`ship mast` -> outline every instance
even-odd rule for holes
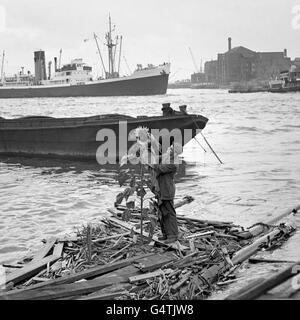
[[[121,59],[122,45],[122,34],[120,37],[120,44],[119,55],[118,70],[118,74],[120,74],[120,67]]]
[[[3,85],[4,81],[3,75],[4,67],[4,63],[5,55],[5,51],[3,51],[2,61],[1,68],[1,82]]]
[[[108,73],[106,77],[107,78],[113,78],[116,76],[115,71],[115,65],[114,67],[115,61],[115,55],[117,43],[117,40],[114,44],[112,37],[112,27],[110,13],[109,15],[109,30],[106,35],[106,45],[108,48],[108,66],[109,64]]]

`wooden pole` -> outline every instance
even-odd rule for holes
[[[141,195],[141,207],[140,205],[141,211],[140,228],[141,230],[140,231],[142,245],[143,243],[143,200],[144,196],[142,192]],[[143,186],[143,176],[144,172],[143,169],[143,165],[141,164],[140,172],[141,188],[142,190]]]
[[[272,218],[264,223],[266,225],[273,225],[277,223],[282,219],[293,213],[295,213],[300,210],[300,205],[295,206],[297,207],[291,208],[290,208],[282,213],[283,214],[277,215],[278,216]],[[265,230],[263,225],[258,225],[249,229],[249,232],[253,235],[251,236],[256,236]]]
[[[92,250],[91,245],[92,244],[91,239],[91,228],[89,224],[88,223],[87,230],[86,238],[87,242],[87,256],[88,264],[91,264],[91,254]]]

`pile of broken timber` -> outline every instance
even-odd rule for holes
[[[281,243],[293,231],[290,227],[282,225],[275,227],[257,226],[246,231],[242,228],[229,222],[202,220],[179,216],[178,220],[181,236],[180,240],[172,244],[166,244],[158,239],[159,229],[157,225],[152,235],[149,222],[143,218],[144,228],[141,236],[140,223],[137,215],[133,215],[130,221],[123,221],[118,211],[112,210],[114,216],[106,218],[94,226],[89,225],[78,230],[76,237],[60,239],[48,239],[39,252],[33,257],[14,265],[8,266],[11,271],[6,278],[6,288],[0,295],[0,299],[20,299],[24,300],[57,299],[74,299],[85,300],[108,299],[204,299],[217,287],[234,281],[234,272],[241,263],[250,257],[264,246],[271,248],[275,244]]]

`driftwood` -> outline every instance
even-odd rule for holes
[[[6,283],[14,282],[14,286],[15,285],[37,274],[38,273],[49,264],[50,265],[57,261],[59,257],[52,255],[47,257],[46,257],[36,262],[32,262],[20,269],[12,273],[7,275],[6,279]]]
[[[208,220],[204,220],[193,218],[183,216],[179,215],[177,215],[177,219],[180,220],[182,220],[194,222],[205,225],[220,226],[229,226],[229,227],[233,225],[233,223],[232,222],[216,221]]]
[[[69,284],[83,279],[88,279],[109,273],[116,270],[126,267],[135,262],[137,262],[142,258],[153,255],[153,253],[148,253],[150,254],[146,254],[121,261],[113,264],[109,264],[92,268],[75,274],[59,278],[46,282],[33,285],[25,289],[15,290],[10,291],[5,294],[6,298],[13,299],[24,292],[59,285],[65,284]],[[1,300],[1,295],[0,298]]]
[[[109,221],[115,225],[118,225],[124,229],[131,230],[136,233],[139,234],[140,234],[140,230],[139,230],[132,224],[127,222],[121,221],[118,219],[111,217],[107,217],[108,221]],[[166,244],[165,242],[158,240],[158,237],[156,236],[152,236],[152,240],[161,245],[164,246],[177,250],[180,249],[181,250],[185,250],[189,248],[181,245],[179,249],[177,244],[178,243],[174,243]],[[147,238],[149,238],[149,233],[144,231],[143,232],[143,236]]]
[[[264,232],[264,224],[267,225],[273,225],[278,223],[279,221],[288,216],[291,214],[295,213],[300,210],[300,205],[297,206],[293,208],[291,208],[276,216],[263,223],[253,227],[248,230],[251,234],[252,236],[256,236],[263,232]]]
[[[186,204],[188,204],[192,202],[193,200],[194,202],[194,198],[190,196],[187,196],[183,198],[184,199],[177,202],[175,202],[174,207],[176,209]]]
[[[104,218],[100,223],[89,228],[85,227],[78,231],[74,241],[68,240],[60,241],[45,254],[50,254],[59,260],[51,268],[49,264],[44,265],[39,272],[35,270],[33,276],[20,281],[19,289],[10,291],[10,287],[0,297],[0,299],[67,299],[94,300],[106,298],[135,299],[191,299],[199,297],[203,298],[209,294],[212,289],[209,285],[217,280],[221,286],[232,282],[233,273],[242,262],[274,238],[279,244],[292,230],[281,225],[279,229],[272,227],[272,231],[247,246],[252,240],[245,241],[238,231],[243,229],[239,226],[235,226],[230,222],[203,220],[183,217],[179,217],[178,222],[181,235],[180,241],[170,244],[158,240],[159,226],[155,224],[154,219],[148,227],[149,233],[144,230],[140,239],[140,221],[138,211],[134,208],[130,208],[131,212],[127,214],[116,214],[112,217]],[[153,219],[150,211],[144,213],[149,217],[142,220],[144,228],[146,219]],[[17,272],[24,272],[31,262]],[[143,243],[143,237],[149,241]],[[120,219],[130,219],[130,221],[124,221]],[[166,252],[168,248],[174,249]]]
[[[252,255],[258,251],[261,245],[272,240],[273,239],[282,232],[278,228],[274,230],[263,236],[259,238],[250,245],[245,247],[240,250],[235,254],[234,255],[232,259],[233,264],[237,264],[242,262],[249,258]]]
[[[63,252],[64,244],[64,242],[60,242],[54,245],[53,254],[54,256],[61,257]]]
[[[294,263],[297,261],[286,260],[274,259],[262,258],[264,257],[260,258],[256,257],[252,257],[250,258],[249,259],[249,263],[255,264],[258,263]]]
[[[132,233],[128,232],[127,232],[125,233],[119,234],[111,236],[104,237],[99,239],[93,240],[91,241],[94,243],[98,243],[103,242],[117,238],[122,237],[128,236]]]
[[[150,272],[161,267],[166,265],[175,260],[178,259],[176,256],[170,253],[167,252],[163,254],[159,254],[144,258],[140,260],[139,261],[138,266],[142,272]]]
[[[126,267],[111,273],[108,275],[101,276],[91,280],[68,284],[59,285],[37,289],[38,290],[30,290],[19,293],[15,293],[13,300],[37,300],[54,299],[70,297],[91,293],[111,285],[119,283],[124,283],[128,282],[129,277],[140,273],[138,269],[132,266]],[[2,295],[0,299],[10,299],[10,297],[6,295]]]
[[[183,275],[183,276],[180,280],[171,287],[171,292],[174,293],[182,287],[189,279],[192,274],[192,271],[190,271]]]
[[[159,269],[153,272],[146,273],[141,275],[137,275],[135,276],[129,277],[129,281],[130,283],[134,283],[143,281],[154,278],[159,276],[163,276],[173,271],[171,270],[164,270],[164,271]]]
[[[32,262],[37,262],[39,261],[48,255],[48,254],[53,247],[56,242],[56,238],[49,238],[46,243],[36,254],[33,258]]]
[[[226,300],[248,300],[255,299],[281,283],[286,280],[295,275],[296,274],[292,272],[296,269],[295,268],[299,267],[300,261],[289,266],[283,270],[277,273],[266,279],[265,278],[261,278],[257,280],[253,283],[251,283],[246,287],[227,297]]]
[[[105,287],[105,288],[87,295],[74,298],[77,300],[107,300],[112,299],[116,297],[124,295],[128,295],[129,291],[128,291],[132,286],[131,284],[127,283],[124,283],[120,284],[116,284],[111,286]]]

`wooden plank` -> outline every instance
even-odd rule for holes
[[[207,225],[223,226],[232,226],[233,222],[218,221],[210,220],[203,220],[195,218],[192,218],[180,215],[177,215],[177,219],[182,220],[194,222],[202,224]]]
[[[262,258],[256,257],[252,257],[254,258],[249,258],[249,263],[255,264],[256,263],[294,263],[297,261],[285,260],[275,259],[271,259],[260,257]]]
[[[177,259],[172,253],[168,252],[167,253],[161,254],[157,254],[150,257],[147,257],[139,261],[139,267],[142,272],[150,272],[156,269],[160,268],[165,265]]]
[[[47,256],[47,255],[50,251],[56,242],[57,239],[52,237],[53,238],[49,238],[44,246],[37,252],[33,258],[32,262],[36,262],[42,259]]]
[[[107,220],[110,221],[116,225],[118,225],[125,229],[130,230],[138,234],[140,234],[140,230],[136,228],[130,223],[122,221],[113,217],[107,217]],[[167,244],[162,241],[158,240],[158,238],[157,236],[153,236],[152,239],[157,243],[163,246],[164,246],[177,250],[188,250],[189,248],[185,246],[178,244],[178,242]],[[144,231],[143,232],[143,236],[147,238],[149,238],[149,233]]]
[[[205,232],[192,234],[183,238],[187,239],[186,240],[195,238],[200,237],[205,237],[211,235],[215,233],[215,231],[209,231]]]
[[[6,283],[13,282],[14,284],[15,285],[37,274],[38,273],[49,264],[50,265],[57,261],[60,258],[52,255],[47,257],[46,257],[36,262],[31,262],[22,268],[12,273],[7,275],[6,279]]]
[[[84,296],[76,297],[76,300],[105,300],[113,298],[120,295],[120,292],[127,292],[128,295],[128,290],[133,287],[131,284],[127,283],[123,283],[121,284],[116,284],[111,286],[105,287],[106,288],[100,290]],[[101,298],[103,297],[104,299]]]
[[[117,262],[112,264],[108,264],[91,268],[75,274],[51,280],[45,283],[36,284],[29,287],[25,289],[15,290],[10,291],[6,293],[6,296],[14,297],[19,295],[26,291],[37,290],[46,287],[51,287],[56,285],[65,284],[69,284],[79,280],[92,278],[98,276],[103,275],[130,265],[135,262],[137,262],[141,259],[150,256],[154,255],[154,253],[145,254],[131,258]],[[1,294],[0,297],[1,299]]]
[[[185,274],[184,274],[180,281],[179,281],[173,285],[172,284],[171,291],[173,293],[174,293],[182,287],[186,282],[187,281],[188,281],[190,276],[192,275],[192,271],[189,271]]]
[[[27,300],[45,300],[72,297],[80,295],[85,295],[96,291],[111,285],[119,283],[125,283],[129,281],[129,277],[140,274],[140,271],[136,268],[132,266],[128,266],[126,267],[111,273],[96,278],[92,280],[78,282],[70,284],[64,284],[33,290],[24,291],[18,294],[17,293],[13,296],[3,294],[0,299]]]
[[[281,232],[279,229],[277,229],[260,238],[248,246],[245,247],[236,252],[232,259],[231,260],[234,265],[238,264],[246,260],[252,255],[258,251],[260,247],[263,243],[273,239],[274,238]],[[205,282],[210,284],[214,282],[217,278],[218,274],[222,273],[226,271],[230,268],[230,265],[226,262],[223,261],[218,264],[205,269],[201,272],[201,278],[205,279]]]
[[[125,294],[125,296],[129,295],[129,292],[126,290],[122,290],[124,291],[120,291],[108,293],[101,293],[90,295],[86,295],[88,296],[77,299],[75,300],[109,300],[113,299],[117,297],[124,296]]]
[[[291,299],[296,300],[300,300],[300,290],[298,290],[298,291],[294,293],[291,297]]]
[[[172,269],[162,270],[160,269],[153,272],[151,272],[144,274],[138,275],[129,277],[129,281],[130,283],[134,283],[144,281],[148,279],[154,278],[156,277],[165,275],[173,271]]]
[[[263,295],[257,298],[256,300],[292,300],[290,301],[294,300],[290,298],[285,298],[277,297],[276,295],[270,294],[267,294]]]
[[[97,239],[92,241],[94,243],[98,243],[103,242],[117,238],[122,237],[128,236],[132,233],[130,232],[125,232],[127,233],[123,233],[115,235],[105,237]]]
[[[106,220],[107,220],[113,224],[117,225],[117,226],[122,228],[126,230],[130,230],[134,228],[134,225],[128,222],[123,221],[113,217],[107,217]]]
[[[300,265],[300,261],[276,273],[267,279],[263,278],[259,279],[255,283],[251,283],[246,287],[227,297],[226,300],[250,300],[258,298],[258,297],[295,275],[296,274],[292,272]]]
[[[59,257],[61,257],[63,252],[64,244],[64,242],[60,242],[56,244],[55,245],[53,251],[53,255]]]
[[[272,289],[268,291],[268,294],[271,294],[276,296],[280,298],[289,298],[293,296],[299,289],[300,288],[296,288],[300,286],[299,274],[296,274],[295,276],[288,279]],[[295,284],[297,284],[297,286],[293,286],[293,282]]]

